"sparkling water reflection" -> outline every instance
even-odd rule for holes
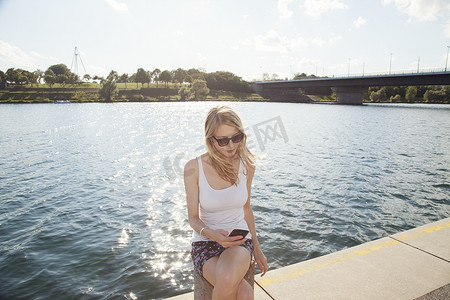
[[[193,277],[189,251],[191,230],[187,222],[182,172],[185,161],[203,152],[203,120],[209,108],[217,103],[125,103],[119,104],[23,105],[0,105],[0,188],[1,200],[0,223],[0,297],[44,299],[147,299],[162,298],[191,290]],[[271,103],[227,103],[235,108],[244,120],[252,150],[263,158],[254,179],[252,201],[259,235],[272,269],[335,251],[450,216],[449,202],[450,110],[446,105],[393,105],[345,106]]]

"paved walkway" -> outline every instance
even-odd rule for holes
[[[450,217],[437,222],[330,254],[268,272],[264,277],[255,276],[255,299],[294,299],[379,299],[412,300],[450,299]],[[173,300],[193,299],[193,292],[171,298]]]

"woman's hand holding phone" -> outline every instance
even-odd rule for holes
[[[225,248],[227,248],[241,245],[242,244],[247,240],[244,236],[240,235],[232,236],[228,234],[230,233],[226,231],[221,229],[217,229],[219,230],[212,230],[212,239],[217,242]]]

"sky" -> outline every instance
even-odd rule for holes
[[[83,65],[89,75],[106,76],[111,70],[131,75],[139,68],[152,71],[156,68],[167,70],[196,68],[208,72],[229,71],[247,80],[260,80],[264,73],[283,79],[292,78],[295,73],[304,73],[322,76],[330,76],[411,71],[445,68],[450,42],[450,0],[166,0],[162,1],[150,0],[0,0],[0,70],[4,71],[12,67],[33,71],[37,69],[45,70],[53,64],[64,63],[74,71],[74,48],[78,49]],[[85,71],[78,59],[78,75],[83,76]]]

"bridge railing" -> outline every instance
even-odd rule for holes
[[[445,68],[431,68],[429,69],[419,69],[419,71],[415,70],[400,70],[389,72],[374,72],[366,73],[366,72],[346,74],[341,74],[328,76],[328,78],[347,78],[356,77],[360,78],[361,77],[388,76],[392,76],[399,75],[397,76],[409,75],[430,74],[435,73],[439,73],[450,72],[450,69],[445,70]]]
[[[393,76],[416,75],[428,74],[441,73],[450,73],[450,68],[444,69],[446,68],[430,68],[428,69],[420,69],[419,72],[416,70],[399,70],[390,72],[382,72],[358,73],[331,75],[326,75],[326,77],[306,78],[297,79],[299,80],[306,79],[304,80],[333,78],[334,79],[354,78],[369,77],[388,77]],[[260,82],[285,81],[281,79],[275,80],[258,80],[254,82]],[[293,80],[292,78],[288,80]]]

